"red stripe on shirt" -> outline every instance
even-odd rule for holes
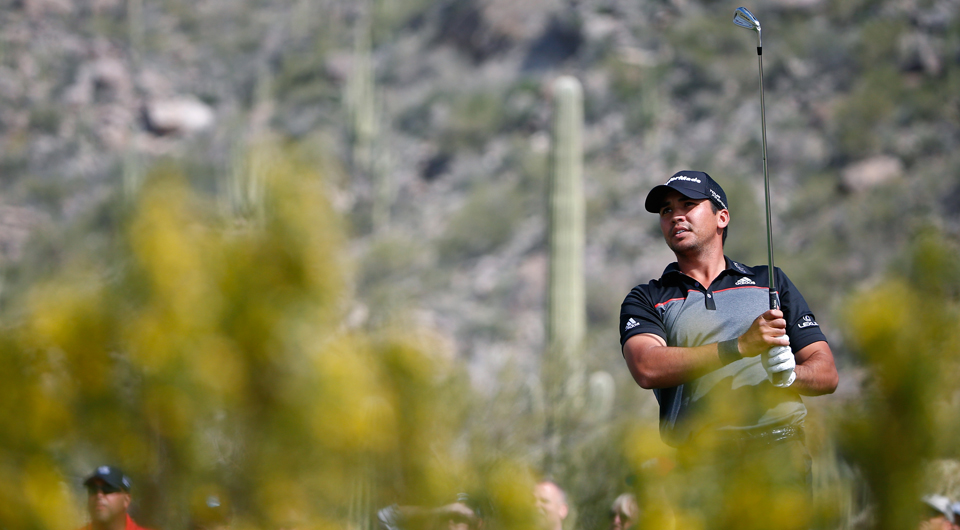
[[[749,285],[747,286],[738,286],[730,288],[713,291],[711,292],[715,293],[719,293],[721,292],[739,289],[748,289],[748,288],[769,290],[768,286]],[[657,304],[656,303],[655,308],[658,308],[672,302],[678,301],[685,300],[685,298],[673,298]],[[691,292],[701,292],[703,291],[693,290],[692,289],[687,291],[687,295]]]

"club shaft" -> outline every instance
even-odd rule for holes
[[[771,205],[770,192],[770,184],[767,163],[767,142],[766,137],[765,114],[763,79],[762,54],[762,48],[758,46],[759,81],[760,85],[761,118],[762,138],[762,157],[764,178],[766,219],[768,254],[769,274],[770,309],[779,309],[779,300],[777,292],[775,277],[773,245]]]

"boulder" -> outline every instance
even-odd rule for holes
[[[214,121],[214,114],[212,109],[204,103],[194,98],[187,96],[174,98],[151,100],[142,107],[142,116],[145,128],[150,132],[158,136],[182,136],[201,131],[211,126]]]
[[[879,155],[847,166],[842,173],[842,182],[845,188],[853,192],[862,192],[888,182],[901,176],[904,170],[903,164],[899,158],[885,155]]]

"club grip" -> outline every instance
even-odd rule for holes
[[[769,295],[770,309],[780,309],[780,301],[778,292],[774,290],[770,290]],[[785,383],[789,376],[790,372],[779,372],[772,376],[774,385],[779,385]]]
[[[774,290],[769,290],[769,304],[770,302],[769,309],[780,309],[780,301],[779,297],[778,292]]]

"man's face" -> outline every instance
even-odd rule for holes
[[[722,245],[722,229],[729,223],[729,214],[726,209],[714,213],[710,202],[705,199],[692,199],[672,190],[665,195],[660,207],[660,226],[667,245],[678,255],[695,254],[713,242]]]
[[[954,530],[960,527],[952,523],[944,516],[937,516],[920,523],[919,530]]]
[[[613,514],[613,518],[611,522],[611,530],[628,530],[634,526],[634,521],[625,514],[621,512],[616,512]]]
[[[115,520],[119,517],[125,517],[130,500],[129,493],[123,491],[115,488],[100,480],[91,482],[87,487],[88,493],[88,510],[92,521],[98,523],[107,523]]]
[[[628,530],[634,527],[636,523],[634,519],[635,513],[630,513],[630,510],[626,503],[615,503],[611,511],[611,521],[610,530]]]
[[[563,494],[556,485],[550,482],[542,482],[535,487],[534,494],[538,511],[540,515],[541,528],[551,530],[561,528],[563,519],[567,516],[568,508],[563,499]]]

